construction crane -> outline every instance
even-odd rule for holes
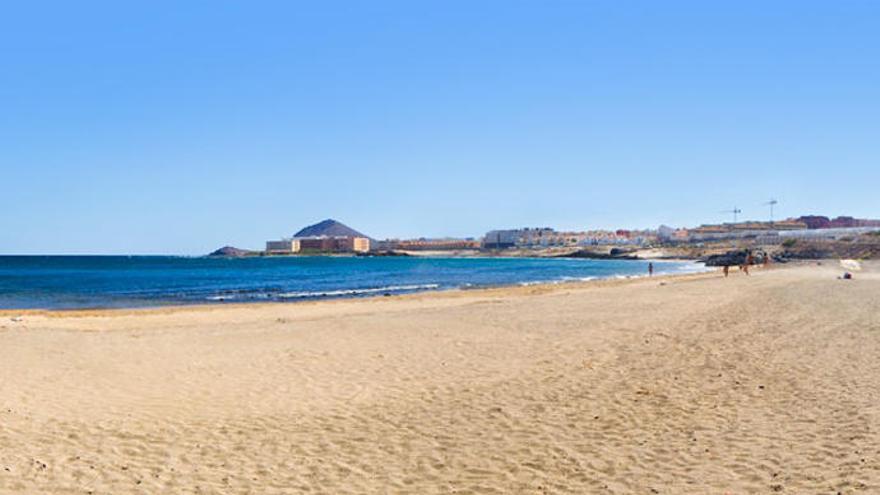
[[[730,210],[724,210],[720,212],[723,213],[728,213],[733,215],[733,218],[734,222],[732,223],[737,223],[737,215],[741,213],[743,211],[735,206]]]
[[[770,199],[770,200],[762,204],[767,205],[769,205],[770,209],[770,222],[773,223],[774,219],[774,206],[778,204],[777,200],[773,198]]]

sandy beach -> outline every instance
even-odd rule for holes
[[[773,269],[724,279],[718,273],[572,285],[540,286],[309,303],[61,313],[3,313],[0,317],[0,493],[118,494],[123,493],[666,493],[878,493],[880,482],[880,277],[875,265],[848,281],[835,279],[842,270],[830,264]]]

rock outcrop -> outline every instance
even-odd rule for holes
[[[746,249],[740,250],[732,250],[722,254],[711,255],[700,260],[704,262],[706,266],[734,266],[745,265],[750,251]],[[770,254],[757,250],[751,250],[752,258],[752,264],[762,264],[766,256]],[[784,262],[782,258],[776,256],[772,257],[777,261]]]
[[[231,246],[225,246],[208,254],[209,257],[237,257],[250,256],[256,254],[254,251],[246,250],[238,248]]]
[[[736,266],[745,264],[748,253],[747,250],[733,250],[722,254],[710,255],[703,260],[706,266],[714,267],[723,266]]]
[[[638,257],[630,254],[626,251],[618,250],[615,248],[609,253],[598,252],[585,249],[578,250],[570,253],[561,254],[553,257],[566,258],[576,258],[599,259],[633,260],[639,259]]]

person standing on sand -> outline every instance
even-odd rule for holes
[[[744,264],[742,268],[746,275],[750,275],[749,270],[749,266],[754,263],[754,258],[750,250],[747,250]]]
[[[729,265],[724,265],[723,268],[723,272],[725,277],[728,277],[729,273]]]
[[[654,268],[652,261],[651,263],[650,261],[648,267],[648,271],[649,277],[652,276],[653,276]]]

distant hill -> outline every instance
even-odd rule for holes
[[[207,256],[214,257],[238,257],[249,256],[255,254],[253,251],[236,248],[232,246],[225,246],[212,252]]]
[[[294,237],[319,237],[323,236],[330,237],[369,237],[333,219],[328,219],[306,227],[294,234]]]

